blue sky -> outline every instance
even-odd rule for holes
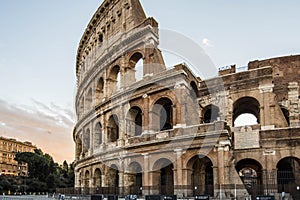
[[[102,1],[96,0],[25,0],[0,0],[0,135],[14,137],[23,140],[30,140],[47,152],[51,153],[59,162],[65,158],[71,162],[73,158],[74,147],[71,135],[74,122],[73,105],[75,90],[75,61],[78,44],[88,22]],[[141,0],[147,15],[152,16],[158,21],[161,29],[170,29],[188,37],[203,48],[217,67],[235,64],[242,66],[253,60],[300,53],[300,20],[300,1],[271,1],[197,0],[180,1],[172,0]],[[167,65],[173,65],[178,60],[167,60]],[[40,124],[38,129],[32,129],[36,124]],[[49,141],[53,141],[54,145],[49,145]],[[40,121],[43,117],[49,119]],[[66,151],[66,156],[60,154]]]

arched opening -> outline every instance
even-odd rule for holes
[[[196,155],[189,160],[187,166],[190,170],[190,188],[193,192],[192,191],[193,195],[204,195],[202,194],[213,196],[214,194],[214,188],[213,165],[211,161],[208,157]]]
[[[83,138],[84,144],[84,152],[87,153],[89,151],[90,147],[90,129],[87,129],[83,135],[84,139]]]
[[[298,190],[297,192],[297,186],[299,186],[300,184],[300,160],[299,158],[291,157],[287,157],[280,160],[277,165],[277,176],[278,192],[280,193],[284,192],[292,195],[293,199],[299,199],[300,195]]]
[[[254,114],[245,113],[247,114],[242,114],[238,116],[234,122],[234,126],[236,127],[243,126],[249,126],[253,125],[258,124],[256,116],[252,115]]]
[[[131,177],[130,180],[131,180],[129,184],[130,188],[129,187],[129,192],[130,194],[141,195],[142,193],[142,189],[141,191],[142,185],[142,181],[143,183],[142,176],[142,168],[140,164],[136,162],[132,162],[129,166],[129,168],[128,172],[129,172]]]
[[[154,129],[159,131],[168,130],[173,128],[173,104],[171,100],[167,98],[162,98],[158,100],[154,105],[152,115],[153,113],[153,127]]]
[[[88,170],[85,172],[84,185],[85,190],[86,189],[85,193],[87,193],[88,189],[90,186],[90,172]]]
[[[116,66],[114,66],[111,70],[109,74],[109,94],[111,95],[119,89],[120,89],[121,85],[121,81],[120,68],[117,64]]]
[[[79,160],[80,156],[82,152],[82,142],[79,136],[78,138],[77,136],[76,141],[76,160]]]
[[[102,143],[102,126],[100,122],[98,122],[95,127],[94,132],[94,146],[95,148],[99,147]]]
[[[153,178],[154,184],[159,186],[159,194],[166,195],[173,195],[174,193],[174,176],[173,171],[174,167],[173,163],[169,160],[164,158],[160,158],[162,159],[157,160],[154,165],[153,170],[157,172],[154,176]]]
[[[215,121],[219,120],[219,113],[220,111],[218,107],[214,105],[209,105],[205,107],[203,111],[203,122],[206,123],[211,123]]]
[[[93,107],[92,102],[92,91],[91,87],[88,91],[87,95],[86,96],[85,102],[86,106],[85,107],[87,110],[88,113],[92,108]]]
[[[143,55],[140,53],[136,53],[132,55],[129,61],[130,68],[134,70],[135,75],[135,79],[133,83],[136,81],[142,80],[143,76]]]
[[[119,180],[119,171],[117,166],[113,164],[109,169],[108,175],[108,179],[109,193],[112,194],[118,194]]]
[[[243,159],[238,162],[236,166],[236,169],[240,177],[243,182],[245,187],[250,195],[264,194],[264,190],[262,182],[262,167],[260,163],[255,160],[251,159]]]
[[[80,171],[79,175],[78,186],[81,187],[82,187],[82,177],[83,179],[82,174]]]
[[[108,128],[107,126],[108,132],[108,142],[116,142],[119,138],[119,123],[117,115],[113,115],[109,118],[108,123]]]
[[[289,127],[290,123],[289,112],[289,110],[286,110],[288,109],[282,107],[281,109],[284,116]]]
[[[199,97],[199,91],[198,91],[196,83],[193,81],[190,83],[191,91],[190,89],[190,94],[193,100],[194,100],[198,99],[196,98]]]
[[[104,81],[102,77],[98,80],[98,81],[96,89],[96,104],[97,104],[101,103],[104,97]]]
[[[127,134],[131,136],[138,136],[142,134],[142,111],[139,107],[135,106],[135,107],[130,108],[130,110],[129,110],[126,118]]]
[[[84,111],[84,98],[83,96],[80,100],[79,104],[78,117],[81,117],[83,115]]]
[[[252,120],[250,116],[257,118],[255,119],[256,123],[254,124],[259,124],[260,122],[260,105],[258,101],[255,98],[251,97],[243,97],[236,101],[233,105],[233,125],[236,126],[242,124],[243,126],[248,125],[253,125],[253,118]],[[242,118],[237,121],[238,123],[237,125],[236,121],[240,115]],[[243,118],[243,122],[239,121]]]
[[[101,189],[101,170],[98,168],[97,168],[94,173],[94,187],[96,188],[96,192],[98,187],[98,191],[100,187]]]

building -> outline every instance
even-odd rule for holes
[[[23,175],[27,174],[28,169],[26,164],[18,164],[18,162],[14,160],[15,154],[15,153],[20,152],[34,152],[34,149],[36,149],[36,145],[35,147],[32,143],[26,141],[26,142],[17,141],[16,139],[8,138],[7,138],[0,136],[0,171],[1,175],[11,175],[15,176],[19,175]]]
[[[269,194],[278,198],[282,192],[296,198],[300,183],[300,137],[299,94],[300,56],[289,56],[249,62],[247,70],[239,72],[232,66],[220,69],[217,77],[205,80],[194,75],[187,65],[180,64],[168,69],[165,65],[162,54],[158,47],[159,38],[158,31],[158,23],[152,18],[147,18],[138,0],[105,0],[93,16],[84,33],[79,45],[76,63],[77,87],[76,102],[76,111],[78,119],[73,132],[73,139],[76,144],[75,179],[75,192],[110,194],[114,193],[119,195],[134,194],[140,195],[165,194],[189,197],[205,194],[215,198],[227,199]],[[256,123],[237,126],[234,122],[241,116],[255,117]],[[138,79],[138,63],[142,63],[142,79]]]

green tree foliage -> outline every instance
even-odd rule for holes
[[[58,165],[49,154],[44,154],[40,149],[36,149],[35,152],[24,152],[16,153],[15,160],[21,163],[27,163],[28,167],[28,174],[24,174],[18,177],[0,176],[0,191],[23,192],[53,192],[57,188],[70,187],[74,187],[74,170],[72,164],[70,166],[65,160],[62,165]]]

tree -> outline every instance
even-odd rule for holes
[[[28,185],[29,183],[28,191],[47,191],[51,192],[55,191],[56,187],[72,187],[74,184],[74,171],[73,167],[68,165],[67,161],[64,161],[62,166],[60,166],[54,162],[53,158],[48,154],[44,154],[40,149],[36,149],[34,153],[30,152],[20,152],[15,155],[15,160],[21,163],[27,163],[28,167]]]

